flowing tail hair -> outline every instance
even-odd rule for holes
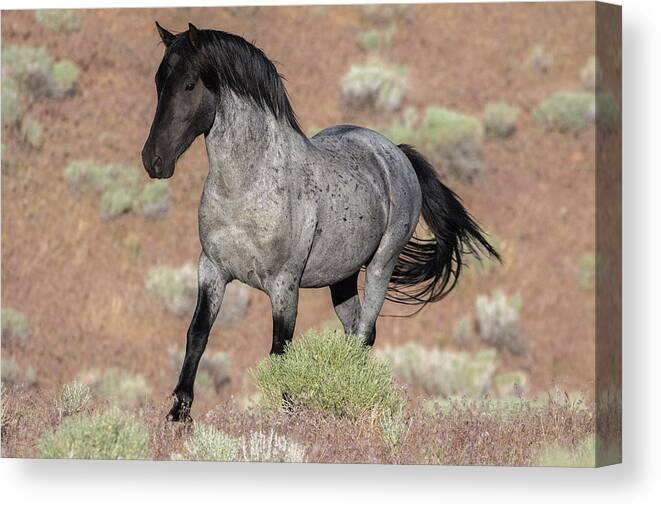
[[[434,239],[423,239],[413,236],[402,250],[392,275],[386,299],[399,303],[411,305],[422,305],[420,309],[429,303],[438,301],[444,297],[455,287],[462,269],[462,256],[469,255],[481,258],[485,252],[500,261],[500,255],[485,237],[484,232],[462,204],[459,197],[441,182],[433,166],[412,146],[404,144],[398,146],[409,159],[417,175],[422,192],[422,205],[421,214]]]

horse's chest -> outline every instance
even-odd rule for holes
[[[199,210],[199,224],[200,240],[205,254],[235,278],[256,288],[265,288],[268,282],[279,270],[286,260],[289,253],[290,240],[293,233],[290,223],[285,214],[278,211],[277,206],[268,199],[249,196],[244,199],[228,200],[206,194],[202,199]]]

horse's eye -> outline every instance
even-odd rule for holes
[[[195,83],[188,83],[187,85],[186,83],[185,89],[186,91],[190,91],[194,89],[195,85]]]

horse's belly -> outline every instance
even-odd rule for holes
[[[301,286],[307,288],[323,287],[342,281],[358,271],[368,262],[376,250],[381,240],[385,226],[385,217],[379,208],[371,210],[367,209],[351,211],[347,209],[333,220],[323,221],[318,224],[315,237],[301,281]]]

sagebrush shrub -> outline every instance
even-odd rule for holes
[[[129,212],[133,209],[137,194],[137,189],[114,185],[107,189],[102,193],[99,206],[100,214],[103,219],[112,219]]]
[[[470,315],[464,315],[461,319],[457,320],[453,328],[453,338],[457,345],[462,346],[466,346],[472,341],[474,333],[473,324],[473,320]]]
[[[111,186],[113,175],[110,166],[102,165],[90,160],[76,160],[69,163],[64,170],[64,178],[73,190],[87,190],[91,189],[99,191],[105,190],[107,186]]]
[[[230,328],[236,325],[243,320],[247,313],[250,306],[251,301],[250,297],[251,291],[250,287],[237,281],[235,281],[226,286],[222,304],[217,320],[217,325],[222,328]]]
[[[170,206],[169,189],[167,181],[161,180],[157,180],[148,183],[144,186],[138,200],[142,214],[148,217],[157,217],[167,212]]]
[[[1,380],[2,384],[10,385],[14,385],[20,381],[21,373],[20,367],[14,361],[7,358],[3,357],[0,362],[0,366]]]
[[[145,287],[147,292],[161,302],[165,308],[176,316],[181,317],[189,315],[194,309],[196,301],[197,291],[197,273],[192,264],[187,264],[179,268],[174,268],[166,266],[157,266],[150,268],[145,277]]]
[[[407,80],[407,69],[402,66],[388,64],[378,57],[371,57],[363,64],[355,64],[351,66],[349,71],[341,79],[341,89],[343,99],[348,107],[360,109],[374,109],[389,112],[397,110],[405,97],[408,85]]]
[[[373,129],[381,131],[383,135],[391,140],[395,144],[400,144],[404,143],[419,146],[422,136],[418,129],[420,121],[420,117],[417,110],[412,107],[408,107],[403,113],[401,119],[395,120],[391,124],[378,128]]]
[[[458,180],[470,182],[482,172],[483,168],[482,152],[483,130],[481,122],[475,117],[447,109],[433,106],[427,108],[421,118],[414,109],[408,109],[405,113],[403,120],[394,123],[382,130],[385,136],[396,144],[406,143],[414,145],[427,155],[442,174]]]
[[[595,94],[591,92],[574,92],[562,91],[543,101],[534,112],[534,117],[538,124],[550,131],[557,131],[563,133],[577,134],[595,122],[598,128],[604,131],[609,131],[615,128],[619,120],[619,108],[612,96],[605,94]]]
[[[0,362],[0,371],[1,381],[3,384],[19,386],[30,386],[36,383],[36,371],[31,367],[23,368],[14,361],[8,358],[3,357]]]
[[[585,92],[559,92],[554,95],[540,104],[534,113],[534,117],[537,122],[548,130],[570,133],[576,133],[588,127],[592,120],[595,108],[595,97],[593,93]]]
[[[2,126],[11,126],[16,125],[20,117],[22,108],[19,99],[18,86],[15,80],[9,77],[5,77],[3,73],[1,88],[1,106]]]
[[[81,416],[65,419],[57,429],[48,432],[39,439],[38,446],[42,458],[109,459],[149,459],[149,439],[148,432],[145,426],[132,417],[115,409],[105,413],[85,417]]]
[[[23,343],[27,340],[29,333],[27,317],[22,313],[12,308],[2,308],[0,316],[1,323],[2,339],[4,344],[9,343]]]
[[[79,381],[75,380],[62,386],[59,396],[56,401],[56,405],[61,418],[71,416],[82,412],[87,406],[91,400],[91,392],[90,387]]]
[[[516,130],[516,124],[519,113],[519,109],[508,104],[500,102],[487,104],[484,113],[484,122],[485,132],[487,136],[495,138],[506,138],[511,136]]]
[[[53,10],[49,9],[41,9],[35,11],[34,15],[37,22],[43,27],[48,30],[56,32],[62,32],[69,33],[77,31],[80,27],[80,16],[75,10],[61,9],[57,9]]]
[[[95,388],[99,395],[109,399],[119,407],[127,409],[134,409],[139,408],[145,405],[148,399],[150,392],[150,388],[144,377],[140,375],[134,375],[124,371],[110,368],[95,383]]]
[[[605,133],[609,133],[617,130],[620,122],[620,109],[612,95],[605,93],[598,93],[595,98],[595,107],[593,115],[598,131]]]
[[[76,64],[70,60],[66,59],[63,59],[54,64],[53,69],[53,79],[58,92],[64,95],[68,95],[74,93],[79,74],[79,70]]]
[[[34,47],[7,45],[2,48],[2,63],[3,87],[6,75],[16,80],[20,92],[34,98],[41,98],[50,95],[53,89],[52,60],[45,48],[41,47]]]
[[[530,51],[528,55],[528,64],[532,69],[541,73],[545,73],[549,72],[553,65],[554,59],[552,54],[542,45],[535,45]]]
[[[195,423],[193,433],[185,443],[186,454],[188,459],[200,461],[234,461],[237,459],[240,447],[240,441],[210,426],[198,423]]]
[[[256,462],[276,462],[299,463],[305,461],[305,447],[297,443],[289,441],[286,437],[277,435],[272,428],[269,433],[257,432],[253,431],[247,438],[243,438],[241,442],[241,452],[243,461]]]
[[[380,31],[376,30],[370,30],[368,31],[360,32],[357,36],[358,45],[365,51],[375,51],[379,50],[381,42],[381,36]]]
[[[478,296],[475,303],[477,328],[479,335],[483,341],[499,350],[506,349],[516,355],[525,354],[526,348],[521,339],[519,320],[521,301],[520,296],[508,297],[503,291],[495,290],[491,296],[483,295]]]
[[[398,448],[404,441],[410,429],[410,420],[405,419],[403,412],[398,413],[399,414],[386,415],[379,418],[379,424],[381,432],[381,436],[384,442],[389,449],[394,450]]]
[[[23,96],[33,99],[52,98],[59,98],[72,94],[75,90],[75,86],[79,73],[77,66],[69,60],[65,59],[54,63],[45,48],[10,45],[2,48],[2,69],[3,87],[7,79],[16,83],[15,91],[17,101]]]
[[[230,382],[231,378],[231,356],[225,352],[222,351],[213,353],[208,352],[203,355],[200,361],[196,381],[196,387],[200,387],[204,389],[209,389],[218,392]],[[184,350],[173,347],[168,350],[173,366],[177,369],[181,367],[185,354]]]
[[[197,269],[191,264],[186,264],[178,268],[166,266],[157,266],[150,268],[145,277],[145,288],[150,295],[160,301],[168,311],[178,317],[189,317],[195,307],[197,296]],[[250,296],[251,292],[249,287],[239,282],[233,282],[226,286],[222,304],[215,325],[222,328],[230,328],[239,323],[246,315],[250,306]]]
[[[203,357],[201,361],[200,367],[203,371],[207,372],[211,380],[216,391],[221,390],[224,386],[230,382],[231,376],[231,358],[229,354],[225,352],[215,352],[217,353],[208,354]]]
[[[195,394],[204,393],[208,396],[214,396],[218,391],[216,384],[210,374],[206,371],[200,368],[196,374],[195,387]],[[177,371],[178,371],[181,366],[180,362]]]
[[[474,354],[445,351],[436,348],[428,349],[416,343],[411,342],[399,347],[387,347],[380,353],[391,365],[395,375],[405,383],[419,387],[430,395],[444,397],[459,396],[480,397],[489,392],[491,388],[492,378],[496,368],[497,355],[495,350],[491,349],[480,351]]]
[[[167,192],[167,182],[150,182],[141,187],[139,174],[133,167],[116,164],[103,165],[89,160],[76,160],[69,163],[64,171],[64,177],[73,191],[93,191],[100,193],[99,206],[101,218],[110,219],[132,211],[139,210],[146,216],[153,217],[159,216],[166,212],[169,206],[169,200]]]
[[[76,160],[69,163],[64,171],[64,176],[70,186],[74,190],[94,190],[100,192],[115,188],[131,188],[136,186],[139,182],[139,174],[131,167],[122,165],[112,164],[103,165],[90,160]]]
[[[470,181],[482,171],[483,167],[481,147],[482,139],[482,126],[477,118],[444,108],[430,107],[426,111],[421,123],[421,129],[423,136],[423,146],[450,176],[465,181]]]
[[[394,23],[384,30],[372,30],[361,32],[358,34],[357,38],[359,46],[365,51],[370,52],[381,52],[389,49],[392,45],[395,36],[397,32],[397,27]]]
[[[35,149],[41,148],[43,140],[43,127],[39,122],[30,118],[27,118],[22,121],[21,127],[21,131],[24,141],[31,147]]]
[[[261,361],[254,372],[254,377],[261,396],[262,405],[276,409],[283,409],[283,398],[287,409],[301,407],[353,418],[369,412],[388,414],[398,413],[402,409],[403,400],[393,381],[390,368],[387,364],[372,357],[360,338],[336,332],[323,332],[309,331],[304,335],[293,340],[287,347],[284,355],[273,355]]]

